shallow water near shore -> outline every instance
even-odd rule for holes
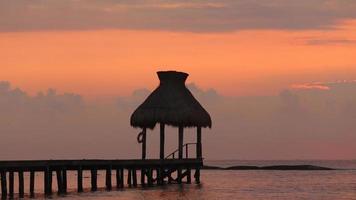
[[[149,200],[160,199],[187,199],[191,200],[242,199],[250,200],[255,199],[324,199],[356,199],[356,170],[351,170],[356,168],[356,161],[249,161],[207,161],[206,164],[221,166],[231,166],[244,164],[262,166],[280,164],[319,164],[321,166],[337,168],[343,170],[321,171],[257,171],[249,170],[245,171],[231,170],[203,170],[201,178],[203,182],[199,185],[193,184],[176,185],[178,184],[166,185],[161,187],[141,188],[127,188],[120,190],[115,190],[115,176],[113,173],[113,191],[105,191],[104,187],[105,183],[105,172],[100,171],[98,175],[98,186],[103,188],[96,192],[90,192],[90,175],[85,173],[84,176],[84,185],[86,191],[80,194],[76,193],[76,176],[75,172],[68,172],[68,187],[69,193],[65,196],[59,196],[53,195],[53,199],[91,199],[114,200],[118,199],[127,200],[140,200],[145,199]],[[36,177],[36,199],[43,199],[42,193],[43,189],[43,176],[39,173]],[[53,174],[53,190],[56,191],[55,174]],[[26,175],[24,179],[29,179]]]

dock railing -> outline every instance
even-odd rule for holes
[[[185,158],[189,158],[189,146],[193,146],[192,145],[196,146],[198,144],[196,143],[185,143],[183,146],[183,151],[185,151]],[[176,159],[176,155],[175,154],[179,152],[179,149],[176,149],[176,150],[172,152],[172,153],[165,157],[165,159]]]

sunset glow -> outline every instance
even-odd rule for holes
[[[0,137],[0,160],[12,159],[133,158],[140,154],[140,147],[135,139],[139,130],[130,126],[131,115],[159,84],[156,72],[172,70],[188,73],[186,86],[211,116],[212,128],[203,131],[204,158],[211,159],[268,160],[355,159],[356,145],[356,0],[133,0],[18,0],[0,1]],[[147,157],[154,158],[159,154],[158,126],[148,134]],[[176,128],[167,127],[167,151],[174,151],[177,146]],[[196,142],[192,129],[187,129],[184,142]],[[166,113],[184,110],[190,114],[195,112],[180,107]],[[172,102],[183,98],[179,96],[165,101]],[[19,143],[23,144],[20,148],[12,150]],[[159,108],[153,103],[154,110]]]
[[[157,84],[154,73],[159,70],[175,69],[190,72],[193,81],[204,88],[213,88],[225,95],[257,95],[274,94],[293,84],[316,81],[331,81],[355,77],[356,73],[355,65],[356,43],[356,21],[345,21],[333,30],[282,31],[276,30],[255,30],[215,33],[200,33],[156,31],[114,30],[84,31],[58,31],[14,32],[0,33],[0,48],[2,72],[0,76],[0,80],[7,80],[33,94],[41,90],[45,90],[49,87],[56,88],[60,91],[68,91],[82,94],[88,97],[129,95],[134,89],[146,87],[153,89]]]

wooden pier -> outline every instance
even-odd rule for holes
[[[77,192],[83,192],[83,171],[90,171],[91,177],[91,190],[95,192],[98,188],[98,183],[97,170],[105,170],[105,186],[108,191],[113,189],[112,171],[116,172],[116,182],[115,186],[118,188],[131,187],[143,187],[157,185],[186,182],[191,183],[192,170],[196,171],[194,175],[196,183],[200,181],[200,175],[199,171],[202,166],[202,159],[152,159],[142,160],[138,160],[49,160],[27,161],[0,161],[1,189],[1,195],[2,199],[13,198],[15,193],[14,184],[15,172],[18,177],[18,194],[19,198],[24,198],[24,186],[29,187],[29,197],[35,197],[35,173],[42,173],[44,178],[44,189],[43,193],[47,196],[53,194],[52,181],[52,177],[56,177],[58,187],[55,191],[59,194],[63,194],[67,193],[67,171],[73,171],[77,172]],[[30,179],[28,185],[24,183],[24,173],[29,173]],[[142,175],[138,181],[137,171],[140,171]]]
[[[24,173],[30,173],[29,188],[29,196],[34,198],[35,192],[35,173],[42,173],[44,178],[44,195],[51,195],[53,191],[52,185],[54,172],[56,176],[58,194],[63,194],[67,193],[67,171],[77,171],[77,192],[83,192],[83,171],[90,171],[91,183],[91,191],[96,191],[98,188],[98,170],[105,170],[105,186],[107,190],[112,190],[113,186],[112,182],[112,172],[115,171],[116,175],[116,187],[121,188],[125,187],[125,182],[128,187],[138,187],[139,183],[142,187],[176,183],[181,184],[184,182],[191,183],[193,169],[196,183],[200,183],[200,170],[203,165],[202,152],[202,128],[208,127],[211,128],[212,124],[211,118],[209,114],[194,97],[186,87],[185,84],[188,74],[183,72],[169,71],[162,71],[157,73],[160,80],[160,84],[134,112],[131,116],[130,123],[133,127],[140,128],[142,131],[137,135],[137,140],[142,146],[142,154],[141,159],[133,160],[50,160],[28,161],[0,161],[1,195],[3,199],[8,197],[13,199],[14,193],[14,184],[15,172],[18,177],[19,186],[18,193],[20,198],[24,197]],[[147,130],[155,128],[156,124],[160,124],[160,139],[159,148],[160,150],[159,159],[146,159]],[[165,129],[166,125],[178,128],[178,145],[177,150],[165,157]],[[184,143],[184,128],[196,128],[196,143]],[[195,146],[196,153],[195,158],[190,158],[188,154],[190,145]],[[138,181],[138,172],[141,178]]]

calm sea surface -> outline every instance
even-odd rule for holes
[[[107,192],[103,189],[97,192],[90,192],[90,174],[84,174],[84,186],[88,190],[80,195],[75,192],[76,184],[76,176],[74,172],[68,174],[68,180],[69,194],[64,197],[53,196],[54,199],[75,199],[130,200],[180,199],[203,200],[228,199],[228,200],[237,199],[247,200],[262,199],[272,200],[279,199],[310,199],[331,200],[356,199],[356,161],[235,161],[206,161],[205,164],[217,166],[250,165],[254,165],[261,166],[286,164],[290,165],[299,164],[308,164],[341,169],[332,171],[239,171],[205,170],[202,171],[202,185],[193,184],[189,185],[168,185],[161,187],[156,187],[145,189],[140,188],[136,189],[125,188],[124,190]],[[36,192],[43,193],[43,178],[41,174],[36,175]],[[104,187],[105,172],[99,172],[98,183],[99,187]],[[56,189],[55,174],[53,180],[53,188]],[[38,193],[37,198],[44,198]],[[113,175],[113,182],[115,181],[114,174]]]

